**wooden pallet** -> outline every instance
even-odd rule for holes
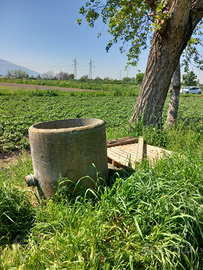
[[[114,166],[119,167],[126,167],[124,168],[130,167],[134,169],[142,160],[144,158],[148,159],[150,162],[154,162],[158,159],[162,157],[166,154],[171,154],[171,151],[166,150],[158,147],[145,144],[144,143],[143,137],[139,137],[139,141],[137,138],[128,137],[117,139],[115,140],[107,141],[107,152],[108,162]]]

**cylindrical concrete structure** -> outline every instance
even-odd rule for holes
[[[46,197],[50,197],[55,194],[58,186],[58,180],[61,175],[75,182],[84,176],[80,183],[86,188],[96,188],[94,182],[99,184],[97,180],[99,176],[106,182],[108,182],[108,175],[107,152],[106,141],[105,122],[99,119],[85,118],[87,119],[78,118],[80,119],[69,119],[38,123],[29,128],[29,136],[31,149],[31,153],[34,171],[34,176],[33,176],[38,184],[38,191],[40,190],[41,195],[45,195]]]

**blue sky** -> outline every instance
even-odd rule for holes
[[[75,57],[77,61],[77,79],[84,75],[89,75],[90,59],[93,61],[92,74],[92,79],[98,76],[102,78],[107,77],[118,79],[125,76],[134,77],[138,71],[144,72],[146,67],[147,53],[143,53],[138,67],[130,68],[128,72],[124,70],[127,60],[126,55],[119,52],[118,46],[113,46],[107,54],[105,48],[111,36],[107,33],[107,26],[104,26],[101,22],[97,22],[94,28],[90,28],[84,19],[80,27],[76,22],[77,18],[80,18],[79,9],[87,1],[83,0],[25,0],[6,0],[0,2],[0,58],[42,73],[52,70],[55,74],[61,71],[70,73],[74,73],[74,61]],[[103,32],[101,37],[97,38],[98,32]]]
[[[44,73],[52,70],[55,74],[61,71],[70,73],[74,73],[74,60],[76,57],[77,63],[77,79],[84,75],[89,75],[90,61],[93,60],[92,79],[98,76],[102,78],[107,77],[115,79],[119,79],[126,76],[135,77],[139,70],[144,73],[146,67],[148,50],[142,53],[137,67],[131,67],[128,71],[124,71],[127,60],[126,55],[119,52],[119,44],[112,47],[107,54],[105,48],[111,36],[107,32],[107,27],[98,21],[94,28],[90,28],[83,18],[82,26],[76,24],[77,18],[82,18],[79,13],[79,9],[87,0],[3,0],[0,3],[0,58],[36,71],[40,73]],[[195,71],[203,84],[203,79],[200,72]],[[97,38],[98,32],[102,32],[102,36]]]

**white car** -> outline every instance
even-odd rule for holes
[[[202,92],[200,88],[196,86],[186,86],[182,91],[183,94],[201,94]]]

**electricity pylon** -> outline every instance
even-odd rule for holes
[[[90,59],[90,63],[89,66],[90,64],[89,73],[89,79],[92,79],[92,67],[96,68],[95,67],[94,65],[93,67],[93,63],[92,59]]]
[[[80,64],[76,61],[76,57],[73,61],[75,63],[71,66],[74,66],[74,78],[77,79],[77,64]]]

